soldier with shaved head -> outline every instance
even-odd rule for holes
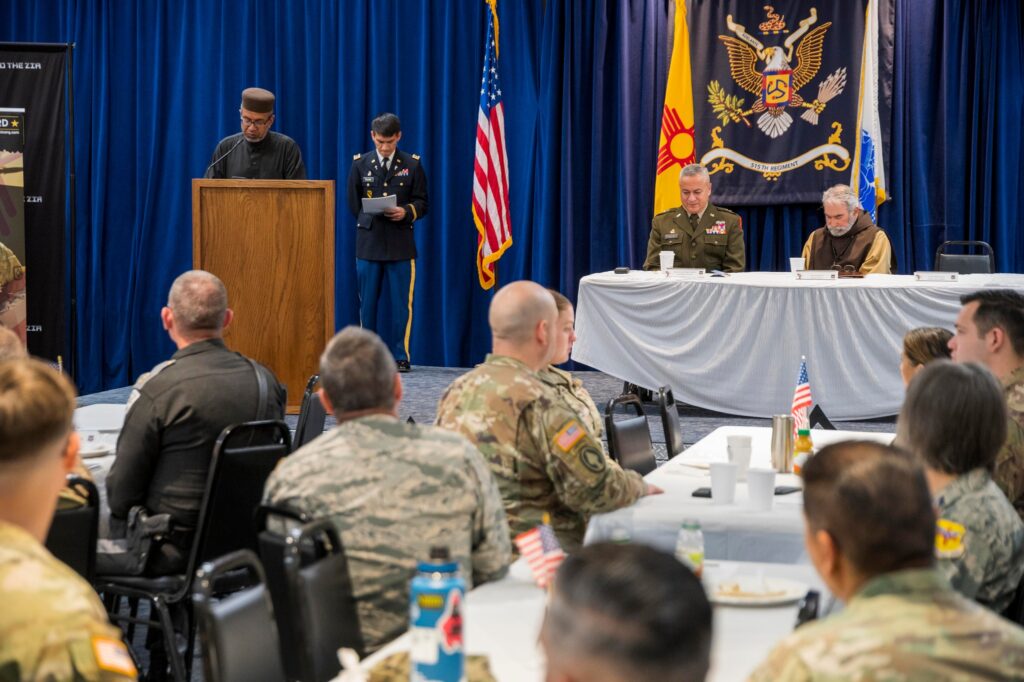
[[[462,436],[431,426],[406,423],[396,415],[403,388],[394,358],[375,333],[351,325],[334,336],[321,358],[319,396],[326,410],[335,416],[339,425],[283,459],[266,483],[265,502],[329,520],[338,528],[348,559],[362,635],[367,651],[373,651],[408,629],[409,584],[419,561],[427,560],[432,546],[447,546],[470,586],[502,577],[512,558],[507,523],[496,484],[478,450]]]
[[[657,492],[635,472],[625,471],[605,455],[600,438],[586,427],[584,419],[556,391],[542,382],[536,373],[548,365],[557,349],[555,326],[558,316],[555,300],[548,291],[534,282],[518,281],[503,287],[493,298],[489,312],[493,351],[481,364],[454,382],[442,396],[438,409],[437,425],[461,433],[478,446],[498,481],[513,537],[540,524],[545,513],[550,514],[551,524],[563,548],[571,552],[581,545],[589,515],[625,507],[647,492]]]

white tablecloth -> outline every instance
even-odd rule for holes
[[[813,397],[832,419],[857,420],[897,414],[904,394],[898,366],[904,333],[919,326],[938,326],[951,329],[960,306],[959,295],[987,287],[1024,288],[1024,275],[968,275],[949,283],[920,282],[908,275],[871,275],[861,279],[822,281],[799,280],[791,273],[738,273],[725,277],[666,277],[663,273],[635,271],[625,275],[599,273],[581,279],[572,359],[643,387],[671,386],[678,401],[731,414],[765,417],[789,412],[801,356],[806,354]]]
[[[544,658],[537,641],[545,607],[545,593],[534,585],[521,559],[503,580],[476,588],[467,595],[465,617],[466,652],[488,655],[492,671],[499,682],[538,682],[544,679]],[[783,606],[750,608],[714,605],[713,624],[712,667],[708,682],[733,682],[744,679],[766,656],[773,646],[794,628],[798,605],[791,603]],[[708,584],[742,575],[763,575],[770,578],[785,578],[802,582],[826,595],[825,589],[811,566],[740,562],[708,562],[705,573]],[[393,653],[409,649],[408,635],[404,635],[367,659],[362,666],[366,670]]]
[[[736,434],[750,435],[752,439],[751,467],[770,468],[770,428],[727,426],[718,428],[679,455],[646,476],[645,480],[664,489],[664,494],[643,497],[631,507],[593,516],[588,525],[585,543],[611,539],[616,530],[622,529],[632,538],[669,551],[673,550],[680,526],[685,519],[700,521],[705,541],[705,552],[708,559],[801,563],[808,561],[803,541],[802,493],[774,496],[774,508],[770,512],[754,511],[749,506],[746,482],[738,482],[734,504],[718,505],[710,499],[693,497],[692,492],[697,488],[710,486],[710,477],[706,467],[709,462],[727,461],[726,436]],[[845,431],[827,431],[815,429],[812,434],[816,448],[843,440],[864,439],[887,443],[892,442],[893,434]],[[776,477],[776,486],[800,486],[798,476],[781,474]]]

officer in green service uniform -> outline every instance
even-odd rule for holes
[[[712,187],[707,170],[699,164],[691,164],[681,169],[679,181],[682,206],[660,213],[653,219],[644,270],[657,270],[660,266],[659,254],[662,250],[675,252],[674,267],[739,272],[745,270],[745,250],[742,232],[742,218],[732,211],[709,203]]]

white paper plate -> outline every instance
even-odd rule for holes
[[[84,459],[106,456],[113,453],[113,447],[107,444],[96,442],[90,443],[82,443],[79,452],[80,457]]]
[[[790,579],[766,577],[762,579],[752,575],[739,575],[717,582],[708,592],[709,599],[712,603],[737,606],[764,606],[785,604],[797,601],[804,597],[810,588],[804,583]]]

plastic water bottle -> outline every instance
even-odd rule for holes
[[[677,559],[692,570],[697,577],[701,578],[704,561],[704,539],[700,524],[697,520],[687,520],[682,523],[677,539],[675,553]]]
[[[430,561],[418,564],[418,572],[411,582],[410,594],[411,682],[461,682],[465,681],[462,615],[466,581],[459,575],[459,563],[452,561],[447,547],[432,547],[430,554]]]

